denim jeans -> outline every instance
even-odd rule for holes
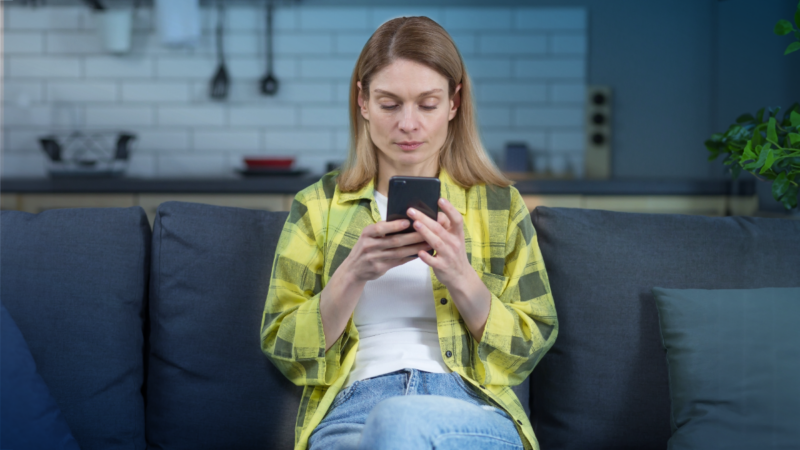
[[[523,448],[519,434],[510,416],[501,409],[495,407],[479,393],[475,391],[456,373],[430,373],[410,368],[355,382],[337,394],[328,412],[309,438],[309,450],[367,449],[371,450],[410,449],[465,450],[519,450]]]

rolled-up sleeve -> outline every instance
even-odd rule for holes
[[[474,353],[472,358],[473,370],[477,382],[483,385],[496,385],[513,386],[522,383],[553,344],[558,334],[558,321],[549,282],[533,225],[527,208],[517,190],[513,188],[506,242],[504,272],[502,277],[488,273],[480,275],[491,292],[491,305],[481,342],[473,342]]]
[[[347,341],[350,323],[335,344],[326,351],[326,343],[320,311],[320,298],[324,260],[322,228],[315,225],[308,209],[316,207],[313,203],[321,200],[307,199],[302,192],[295,197],[279,239],[273,263],[272,273],[261,325],[261,349],[271,362],[295,385],[329,385],[335,380],[340,368],[343,348]]]

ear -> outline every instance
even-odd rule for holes
[[[461,97],[460,90],[462,86],[460,82],[456,87],[454,94],[450,101],[451,107],[449,112],[449,116],[448,120],[452,120],[455,116],[460,105],[461,101]]]
[[[364,97],[363,92],[362,86],[360,81],[357,81],[358,93],[357,100],[358,98],[358,103],[362,117],[369,122],[369,111],[367,107],[366,101]]]

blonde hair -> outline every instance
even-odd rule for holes
[[[369,124],[360,113],[357,82],[361,81],[364,98],[368,100],[370,81],[374,75],[397,59],[409,60],[430,67],[448,80],[449,98],[454,97],[456,86],[460,83],[461,104],[455,116],[449,123],[447,136],[439,155],[439,166],[445,169],[454,181],[463,187],[469,187],[482,183],[505,187],[512,182],[502,175],[488,156],[481,142],[476,122],[476,114],[472,92],[472,84],[461,57],[450,35],[436,22],[426,17],[403,17],[387,21],[376,30],[362,49],[351,78],[349,100],[350,124],[350,145],[348,157],[337,180],[340,190],[350,192],[361,189],[377,176],[378,167],[376,149],[369,134]]]

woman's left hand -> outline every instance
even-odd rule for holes
[[[424,251],[418,252],[418,256],[428,265],[432,267],[437,278],[448,288],[455,285],[457,281],[476,274],[471,266],[466,254],[463,219],[459,211],[444,198],[440,198],[438,202],[441,210],[438,214],[438,222],[432,219],[414,208],[410,208],[407,212],[410,218],[414,221],[413,225],[415,229],[436,252],[436,256],[432,256]]]
[[[436,256],[432,256],[423,250],[416,255],[432,268],[438,280],[445,285],[470,332],[477,341],[481,341],[490,309],[491,293],[470,264],[466,254],[463,218],[457,209],[444,198],[439,198],[440,210],[437,222],[411,207],[407,212],[414,223],[414,228],[436,252]]]

